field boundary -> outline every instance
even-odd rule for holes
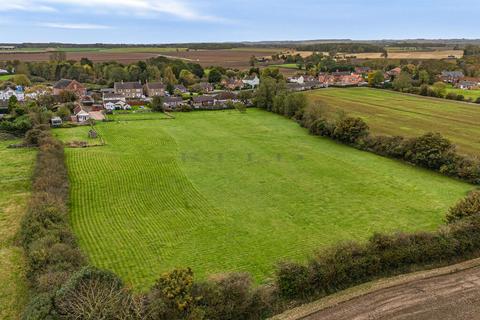
[[[289,310],[283,313],[270,318],[272,320],[299,320],[304,319],[320,311],[335,307],[352,300],[372,293],[380,290],[387,289],[409,284],[419,280],[431,279],[442,276],[456,273],[478,267],[480,267],[480,258],[476,258],[468,261],[425,271],[420,271],[372,281],[356,286],[334,294]]]

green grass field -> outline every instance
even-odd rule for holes
[[[274,67],[286,69],[294,69],[301,70],[298,67],[298,65],[294,63],[289,63],[291,64],[283,64],[271,65],[271,67]]]
[[[0,81],[6,81],[10,80],[13,76],[14,75],[8,74],[4,75],[0,75]]]
[[[21,219],[24,214],[29,194],[30,184],[30,177],[34,163],[35,151],[27,149],[7,149],[8,145],[19,141],[0,141],[0,285],[0,319],[20,319],[20,315],[28,297],[27,283],[25,277],[25,266],[22,248],[15,245],[15,236],[18,231]]]
[[[401,94],[396,92],[366,88],[354,88],[344,89],[330,88],[311,91],[306,93],[312,103],[318,103],[328,114],[335,116],[336,110],[343,110],[349,115],[362,117],[368,124],[374,134],[398,135],[407,136],[417,136],[430,131],[439,132],[457,145],[460,152],[471,155],[480,155],[480,149],[480,110],[480,106],[452,101],[448,100]]]
[[[304,260],[317,249],[345,240],[366,239],[375,231],[416,230],[433,230],[440,225],[447,209],[470,190],[472,186],[434,173],[338,144],[330,140],[309,135],[293,121],[257,109],[249,109],[246,114],[230,111],[177,113],[175,120],[121,121],[98,123],[97,128],[106,140],[107,146],[83,149],[66,149],[71,185],[71,223],[81,246],[95,265],[115,271],[137,289],[146,289],[163,272],[176,267],[191,267],[201,279],[209,274],[231,271],[249,271],[259,283],[271,277],[275,263],[283,259]],[[57,134],[65,138],[71,129],[57,129]]]
[[[454,93],[458,95],[462,95],[466,98],[465,99],[471,98],[474,103],[480,96],[480,90],[465,90],[456,88],[449,86],[451,87],[447,88],[447,93],[453,92]]]

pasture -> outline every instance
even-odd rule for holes
[[[176,119],[166,120],[161,114],[158,119],[123,121],[121,114],[113,122],[99,123],[96,127],[108,144],[102,147],[66,150],[71,187],[71,222],[80,244],[93,264],[116,272],[137,289],[149,288],[161,273],[176,267],[192,267],[198,277],[204,278],[211,274],[232,271],[249,271],[259,283],[270,278],[276,262],[286,259],[303,261],[317,249],[345,240],[364,240],[376,231],[417,230],[433,230],[440,225],[447,209],[470,190],[472,186],[434,173],[348,147],[327,139],[311,136],[293,121],[261,110],[249,109],[246,114],[230,111],[176,113]],[[67,137],[70,129],[56,129],[58,136]]]
[[[28,297],[27,283],[25,277],[25,268],[23,252],[21,248],[16,245],[15,238],[20,226],[20,222],[26,208],[30,187],[30,178],[32,171],[35,155],[35,151],[28,149],[7,149],[7,145],[20,142],[19,141],[9,140],[0,140],[0,283],[3,284],[0,288],[0,319],[19,319],[24,306]]]
[[[409,95],[391,91],[366,88],[352,88],[344,89],[330,88],[311,91],[306,93],[311,103],[317,104],[329,115],[334,117],[339,110],[343,110],[349,115],[362,117],[367,123],[374,134],[413,136],[417,136],[431,131],[440,133],[455,143],[462,154],[480,155],[480,126],[480,106],[473,104],[462,103],[449,100]]]
[[[6,81],[10,80],[13,76],[12,74],[6,74],[4,75],[0,75],[0,81]]]
[[[449,86],[447,89],[447,93],[451,93],[450,92],[454,93],[458,95],[462,95],[466,98],[464,99],[471,99],[474,103],[479,97],[480,99],[480,90],[465,90],[453,87],[454,86]]]

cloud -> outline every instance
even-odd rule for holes
[[[16,0],[14,1],[9,1],[0,5],[0,12],[11,11],[19,11],[40,12],[55,12],[57,11],[54,7],[46,5],[36,1],[32,0]]]
[[[48,23],[40,23],[39,26],[44,27],[50,28],[67,29],[87,30],[100,29],[111,29],[112,27],[106,25],[90,24],[82,24],[62,23],[58,23],[50,22],[52,23],[46,22]]]
[[[8,4],[4,4],[0,5],[0,11],[11,11],[15,10],[22,11],[59,11],[59,6],[75,9],[88,9],[90,13],[92,10],[97,13],[110,13],[133,14],[145,16],[153,16],[161,14],[165,14],[186,20],[197,21],[224,21],[225,19],[218,17],[201,13],[195,9],[193,5],[185,0],[10,0]]]

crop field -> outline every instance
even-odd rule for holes
[[[260,57],[269,56],[273,54],[281,52],[281,49],[273,49],[267,50],[264,48],[257,49],[252,47],[249,51],[244,48],[239,49],[211,50],[195,50],[166,53],[165,56],[171,58],[176,58],[198,63],[205,67],[216,65],[228,68],[248,69],[250,66],[249,61],[252,56]]]
[[[480,155],[480,109],[479,105],[456,102],[448,100],[409,95],[390,91],[365,88],[354,88],[344,89],[329,88],[307,92],[310,101],[319,105],[328,114],[334,116],[339,109],[350,115],[362,117],[368,124],[374,134],[417,136],[429,132],[439,132],[456,144],[460,152],[475,156]]]
[[[84,57],[88,58],[95,62],[112,61],[117,61],[123,63],[129,63],[160,56],[176,59],[199,63],[205,67],[216,65],[227,67],[245,69],[250,67],[249,62],[251,56],[254,55],[258,57],[268,56],[280,52],[279,49],[251,48],[247,51],[246,48],[219,50],[191,50],[187,51],[186,48],[168,48],[141,47],[137,48],[62,48],[61,51],[65,51],[68,60],[79,60]],[[23,61],[49,61],[52,50],[18,51],[14,50],[9,52],[5,51],[0,52],[0,61],[16,60]]]
[[[26,149],[7,149],[8,145],[19,141],[5,141],[0,140],[0,285],[0,319],[18,319],[28,297],[27,282],[26,284],[25,273],[22,249],[15,244],[15,236],[19,229],[21,219],[25,211],[30,187],[30,178],[34,161],[35,151]]]
[[[392,51],[388,50],[388,59],[423,59],[428,60],[441,59],[445,59],[450,57],[461,58],[463,57],[464,51],[462,50],[442,50],[420,51]],[[349,56],[354,56],[359,59],[378,59],[382,58],[382,53],[354,53],[345,55]]]
[[[374,231],[417,230],[433,230],[441,224],[446,210],[470,190],[472,186],[440,175],[338,144],[330,140],[309,135],[293,121],[257,109],[249,109],[246,114],[230,111],[176,113],[176,119],[133,120],[128,114],[125,122],[119,114],[114,122],[99,123],[96,127],[106,141],[103,147],[66,150],[71,186],[71,223],[81,246],[95,265],[115,271],[136,289],[144,289],[152,285],[162,272],[178,267],[192,267],[198,277],[204,278],[211,274],[232,271],[249,271],[259,283],[269,278],[277,262],[285,259],[303,261],[317,249],[345,240],[368,238]],[[57,135],[67,138],[71,129],[56,129]]]

